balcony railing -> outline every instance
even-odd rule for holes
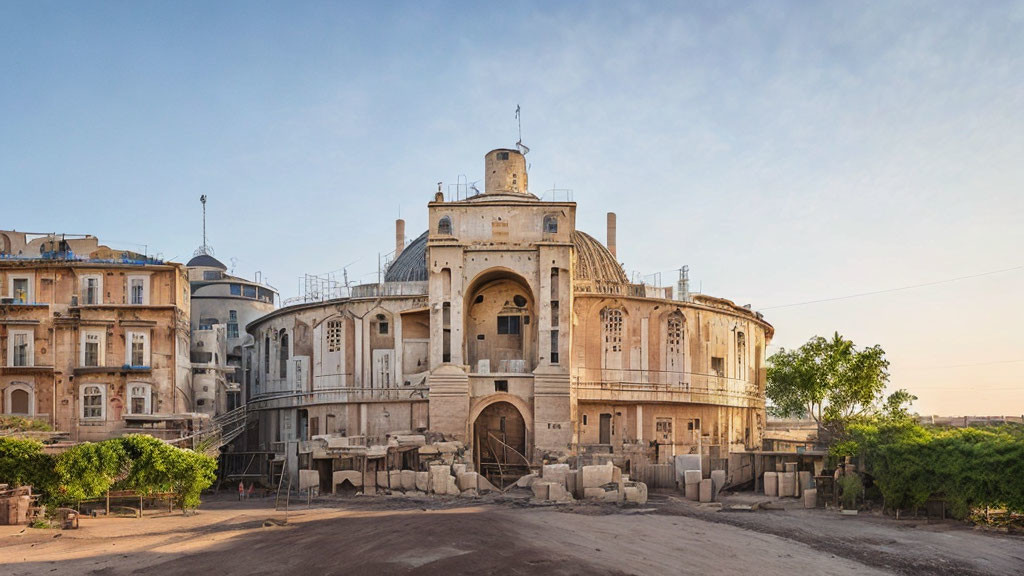
[[[573,383],[582,399],[599,399],[609,395],[613,392],[617,395],[633,393],[642,397],[658,395],[667,398],[676,397],[682,400],[696,401],[705,400],[713,401],[715,397],[748,400],[763,400],[763,396],[756,383],[745,380],[704,373],[665,371],[610,369],[581,369],[573,377]]]
[[[294,392],[260,395],[250,399],[247,405],[250,409],[257,410],[290,408],[310,405],[364,402],[401,401],[415,401],[428,399],[428,386],[406,386],[398,388],[359,388],[355,387],[323,389],[310,392]]]

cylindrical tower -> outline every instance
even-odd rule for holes
[[[617,256],[617,237],[616,239],[617,229],[616,214],[613,212],[607,212],[607,223],[606,242],[608,250],[613,256]]]
[[[528,183],[525,156],[517,150],[505,149],[496,149],[485,155],[485,194],[528,194]]]
[[[395,244],[395,249],[394,258],[397,259],[401,254],[404,248],[405,240],[405,221],[402,219],[396,219]]]

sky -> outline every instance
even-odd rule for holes
[[[861,346],[882,345],[891,363],[891,388],[906,388],[919,397],[913,408],[921,414],[1024,415],[1024,33],[1023,2],[591,2],[485,3],[199,2],[0,2],[0,229],[93,234],[106,244],[185,262],[202,242],[200,195],[208,195],[208,242],[238,276],[261,274],[287,298],[297,295],[301,276],[346,269],[356,282],[376,282],[378,256],[394,249],[394,218],[405,218],[410,239],[426,229],[426,207],[440,183],[483,180],[483,154],[516,143],[518,104],[533,194],[569,188],[578,204],[577,227],[604,241],[606,211],[618,213],[618,254],[631,277],[672,284],[681,265],[689,265],[693,288],[762,310],[777,332],[768,353],[838,331]]]

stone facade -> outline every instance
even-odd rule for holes
[[[3,392],[0,412],[42,419],[74,440],[97,440],[134,431],[149,432],[159,436],[173,437],[189,426],[191,379],[188,354],[189,336],[189,288],[183,265],[160,262],[136,253],[113,251],[89,236],[70,239],[64,236],[40,235],[1,231],[4,250],[0,257],[0,388]]]
[[[759,448],[765,421],[765,348],[774,330],[758,314],[723,299],[675,293],[671,289],[630,283],[612,253],[596,239],[576,229],[576,203],[565,201],[542,201],[528,192],[525,160],[518,150],[498,149],[485,155],[485,193],[449,200],[440,193],[427,206],[430,230],[401,250],[380,284],[354,288],[351,297],[285,307],[248,325],[252,337],[250,404],[260,423],[252,448],[273,449],[320,434],[362,436],[367,443],[384,442],[389,433],[433,433],[464,444],[477,471],[486,474],[497,460],[508,466],[515,458],[532,463],[574,455],[621,464],[667,462],[676,454],[700,454],[718,469],[728,465],[732,455]],[[609,243],[614,244],[615,218],[609,220]]]

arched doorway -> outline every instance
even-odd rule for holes
[[[474,452],[477,470],[500,489],[514,481],[529,471],[529,464],[525,456],[527,452],[526,423],[522,414],[513,404],[499,400],[483,409],[473,424]]]

